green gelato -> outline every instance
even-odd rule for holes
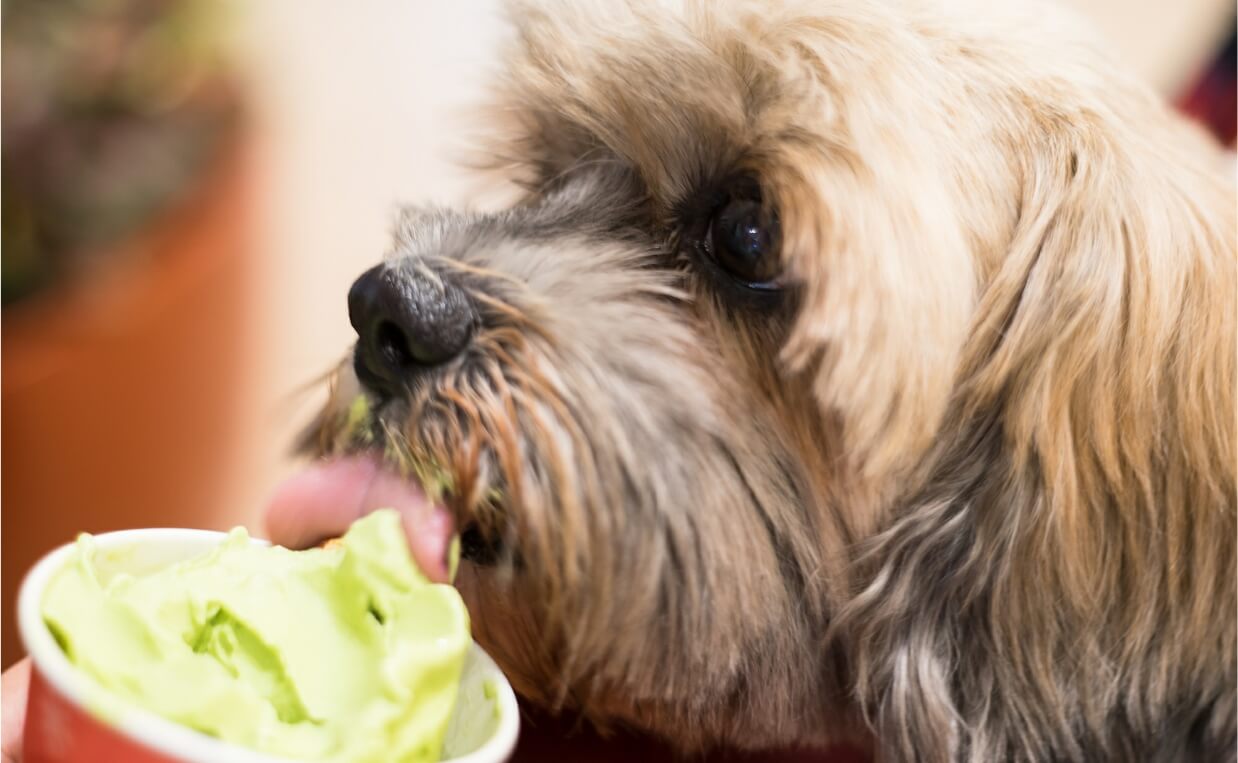
[[[468,614],[455,588],[429,583],[410,558],[398,513],[385,509],[358,520],[334,547],[301,551],[252,545],[241,527],[211,552],[144,576],[119,575],[102,582],[96,572],[92,537],[81,535],[74,558],[50,581],[43,603],[43,618],[72,662],[122,699],[210,735],[269,754],[308,760],[345,762],[438,761],[470,640]]]

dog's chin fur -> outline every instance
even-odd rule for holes
[[[355,380],[345,368],[313,443],[321,454],[374,447],[439,477],[457,521],[495,544],[492,564],[464,563],[460,577],[479,638],[527,698],[607,724],[627,723],[663,734],[685,748],[814,744],[869,737],[882,761],[1233,760],[1235,751],[1235,197],[1232,163],[1050,9],[828,0],[812,3],[703,3],[673,10],[631,3],[515,8],[516,45],[491,122],[503,129],[492,156],[526,191],[520,204],[496,215],[408,209],[399,222],[388,262],[449,278],[470,293],[481,320],[471,346],[456,360],[410,379],[408,395],[386,401],[358,428],[344,414]],[[695,245],[715,203],[740,184],[780,215],[783,290],[756,292],[733,281]]]

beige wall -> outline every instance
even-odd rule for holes
[[[346,352],[352,337],[345,307],[346,289],[355,276],[379,260],[386,246],[388,225],[399,202],[461,202],[465,196],[465,180],[453,167],[452,157],[462,153],[464,120],[452,115],[476,96],[499,30],[490,3],[431,0],[344,3],[321,0],[272,0],[242,5],[241,47],[251,78],[260,136],[263,274],[260,287],[264,318],[257,327],[263,348],[248,410],[252,431],[246,443],[246,465],[233,492],[235,502],[255,516],[278,477],[289,469],[286,447],[320,398],[316,387],[308,395],[296,393]]]
[[[1062,0],[1068,5],[1074,6],[1092,21],[1110,40],[1118,56],[1163,92],[1174,92],[1188,86],[1199,67],[1233,29],[1235,3],[1230,0]]]

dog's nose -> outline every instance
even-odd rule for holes
[[[390,394],[397,392],[416,372],[444,363],[461,353],[470,342],[476,318],[472,304],[465,292],[447,277],[424,266],[405,262],[380,265],[364,273],[351,287],[348,297],[349,318],[359,337],[354,363],[360,381],[378,391]]]

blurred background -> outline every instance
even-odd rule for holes
[[[287,447],[322,397],[314,383],[351,344],[344,296],[353,278],[381,257],[396,205],[403,202],[482,203],[474,182],[455,165],[469,147],[466,107],[478,100],[504,33],[495,0],[371,0],[362,6],[324,0],[6,0],[2,5],[3,265],[0,541],[4,666],[22,654],[13,629],[14,593],[23,573],[42,553],[82,532],[139,526],[256,527],[263,502],[277,481],[293,467]],[[1233,0],[1069,0],[1098,24],[1130,67],[1232,145],[1235,113],[1234,10]]]

